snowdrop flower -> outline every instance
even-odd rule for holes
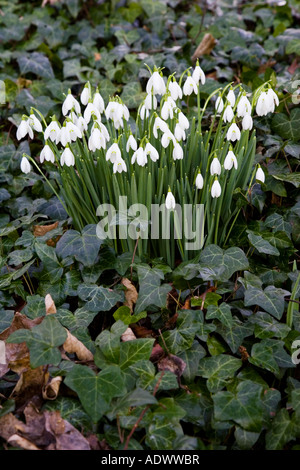
[[[103,148],[104,150],[106,147],[106,140],[101,132],[99,128],[96,127],[95,126],[91,132],[88,142],[88,144],[89,150],[94,152],[97,149]]]
[[[103,113],[105,106],[104,101],[101,95],[97,88],[97,90],[93,97],[93,102],[92,102],[95,108],[101,113]]]
[[[277,95],[273,90],[272,88],[269,88],[267,92],[267,95],[270,99],[270,103],[272,99],[273,103],[272,109],[274,105],[274,108],[272,112],[274,112],[275,108],[275,104],[277,107],[279,104],[279,100]]]
[[[79,114],[81,113],[80,105],[79,103],[71,93],[70,89],[69,92],[66,98],[63,103],[62,108],[62,112],[64,116],[66,116],[68,112],[74,108],[76,113]]]
[[[74,125],[75,123],[75,126],[78,118],[78,117],[74,111],[71,111],[67,117],[69,121],[73,122]]]
[[[43,160],[49,161],[53,163],[55,162],[55,157],[53,152],[49,145],[46,142],[46,144],[42,150],[40,154],[40,162],[42,163],[45,161]]]
[[[172,155],[174,160],[179,160],[183,159],[183,150],[179,143],[177,141],[174,146],[173,152]]]
[[[177,116],[179,125],[183,130],[187,130],[189,127],[189,122],[186,116],[180,111]]]
[[[120,157],[114,162],[113,167],[113,173],[117,173],[116,172],[120,173],[124,171],[125,172],[127,172],[127,167],[125,161]]]
[[[201,67],[199,65],[197,60],[197,64],[192,74],[192,77],[196,84],[198,85],[201,80],[201,84],[204,85],[205,83],[206,78],[204,73]]]
[[[152,94],[148,94],[145,99],[144,102],[145,109],[149,110],[158,108],[157,107],[157,101],[156,97]]]
[[[163,134],[161,139],[161,143],[164,148],[166,148],[168,147],[170,142],[173,141],[174,147],[176,143],[176,140],[173,134],[169,130]]]
[[[140,118],[143,120],[148,118],[150,113],[149,114],[149,110],[145,108],[145,105],[142,105],[140,109]]]
[[[236,99],[235,100],[235,95],[233,90],[231,88],[229,92],[230,93],[228,93],[226,98],[230,104],[232,108],[233,107],[234,107]]]
[[[110,140],[110,136],[107,129],[103,123],[101,122],[97,122],[99,126],[100,130],[104,137],[107,142]]]
[[[223,99],[219,96],[216,101],[215,105],[215,109],[218,114],[221,114],[224,108],[224,104]]]
[[[46,140],[50,139],[52,142],[56,141],[58,136],[59,136],[61,130],[59,125],[57,121],[55,120],[53,120],[47,127],[45,130],[44,135],[44,139]]]
[[[28,174],[31,170],[31,166],[28,160],[24,155],[21,160],[20,168],[23,173]]]
[[[149,154],[151,160],[154,162],[155,162],[159,159],[159,155],[157,150],[153,145],[148,142],[145,147],[145,153],[148,157]]]
[[[186,80],[183,87],[183,94],[187,96],[191,95],[193,91],[196,95],[198,93],[198,89],[197,84],[194,80],[191,75],[189,75]]]
[[[227,140],[236,141],[236,140],[240,140],[241,135],[240,131],[238,127],[235,123],[232,123],[227,132]]]
[[[70,149],[69,147],[66,147],[61,156],[60,161],[61,166],[65,165],[69,167],[75,165],[75,159],[74,155]]]
[[[79,116],[76,121],[75,123],[78,128],[81,132],[82,134],[85,131],[87,131],[88,126],[86,121],[83,116]]]
[[[172,98],[175,102],[179,97],[181,100],[182,96],[182,90],[178,83],[175,81],[170,81],[168,85],[168,89],[170,92]]]
[[[264,183],[265,181],[265,175],[261,167],[259,166],[257,170],[255,178],[256,180],[261,182]]]
[[[31,113],[28,119],[28,123],[32,128],[38,132],[42,132],[43,130],[41,123],[34,114],[35,113]]]
[[[250,114],[245,114],[242,121],[242,126],[243,130],[251,130],[253,126],[253,120]]]
[[[80,97],[81,103],[85,106],[87,105],[91,98],[91,91],[89,82],[87,83],[86,83],[81,93]]]
[[[92,115],[96,117],[96,119],[101,121],[101,115],[99,111],[93,103],[89,102],[86,108],[85,109],[83,116],[87,124],[90,122]]]
[[[157,130],[159,129],[164,133],[165,133],[169,132],[169,128],[168,124],[159,117],[157,116],[154,122],[153,131],[153,136],[154,134],[155,138],[158,138],[158,134]]]
[[[260,116],[264,116],[268,114],[272,109],[274,105],[274,101],[271,95],[266,93],[267,92],[262,92],[259,97],[256,104],[256,113]]]
[[[243,117],[247,114],[251,115],[252,106],[247,97],[243,94],[239,100],[237,106],[237,116],[239,117]]]
[[[176,123],[176,125],[174,131],[174,135],[177,141],[185,140],[186,139],[186,135],[185,130],[178,124],[180,123]]]
[[[221,173],[221,166],[219,161],[217,157],[214,157],[211,163],[210,168],[210,174],[213,175],[215,174],[220,175]]]
[[[211,190],[211,194],[212,198],[216,198],[220,197],[221,193],[221,186],[217,179],[215,179],[214,183],[212,185]]]
[[[168,210],[174,210],[176,206],[176,202],[174,197],[170,189],[169,190],[165,201],[165,205]]]
[[[195,184],[197,189],[202,189],[204,184],[204,181],[201,173],[199,172],[196,178]]]
[[[139,166],[145,166],[147,162],[147,156],[143,148],[144,147],[139,147],[134,153],[132,157],[131,162],[133,165],[136,161],[137,162]]]
[[[32,128],[29,124],[27,118],[23,117],[21,122],[19,126],[18,127],[16,135],[17,139],[20,140],[26,136],[28,132],[30,138],[33,139],[34,136]]]
[[[224,163],[224,169],[227,170],[231,170],[233,166],[236,170],[238,166],[238,165],[236,157],[233,152],[232,150],[229,150],[225,158]]]
[[[148,81],[146,86],[146,90],[147,94],[150,94],[153,90],[153,94],[164,95],[166,92],[166,88],[163,77],[160,75],[158,71],[155,71],[151,76]]]
[[[106,153],[106,161],[111,161],[111,163],[115,163],[115,161],[121,159],[121,152],[119,147],[117,143],[113,143],[109,148]]]
[[[132,134],[131,134],[128,139],[126,145],[126,150],[128,154],[129,152],[130,147],[133,151],[135,151],[137,150],[137,144],[136,140]]]
[[[76,125],[69,121],[61,129],[60,133],[57,137],[56,141],[56,145],[60,141],[63,146],[66,146],[66,144],[77,140],[78,137],[81,138],[82,134],[80,130]]]
[[[229,105],[227,105],[224,111],[223,116],[223,120],[226,124],[227,121],[228,123],[231,122],[234,117],[234,114],[231,106]]]
[[[176,104],[174,100],[170,97],[168,97],[166,101],[164,103],[161,110],[161,115],[162,119],[167,120],[168,118],[173,119],[173,109],[176,108]]]

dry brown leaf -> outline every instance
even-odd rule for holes
[[[67,338],[64,344],[63,345],[64,350],[68,353],[73,354],[71,353],[75,353],[80,361],[92,361],[93,359],[93,354],[86,347],[83,343],[74,336],[66,329],[67,333]]]
[[[165,352],[163,348],[157,343],[153,348],[151,354],[150,359],[152,362],[156,362],[160,359],[165,355]]]
[[[158,369],[160,371],[166,371],[166,370],[170,371],[175,374],[179,379],[186,367],[186,363],[180,358],[174,355],[170,354],[170,355],[163,358],[157,363]]]
[[[28,440],[16,434],[13,434],[7,441],[7,442],[14,446],[20,447],[25,450],[42,450],[39,448],[34,444]]]
[[[101,59],[101,54],[99,52],[95,52],[94,55],[95,62],[96,61],[100,61]]]
[[[23,88],[29,88],[31,86],[32,82],[31,80],[23,78],[24,77],[18,77],[18,79],[16,81],[17,86],[22,89]]]
[[[31,400],[35,396],[42,396],[42,389],[44,385],[48,380],[49,375],[48,373],[44,373],[43,366],[40,366],[32,370],[29,366],[27,370],[22,372],[18,381],[11,395],[12,398],[15,397],[17,398],[18,407],[23,406]]]
[[[59,223],[58,221],[50,225],[36,225],[34,226],[33,235],[36,237],[43,236],[50,231],[58,227]]]
[[[129,327],[128,327],[125,332],[121,335],[121,339],[123,342],[135,340],[136,338],[136,337],[133,332],[131,328]]]
[[[50,382],[45,385],[42,390],[42,395],[44,399],[49,400],[54,400],[57,398],[62,380],[62,376],[59,376],[52,378]]]
[[[2,365],[6,364],[6,351],[5,342],[2,340],[0,340],[0,364]]]
[[[0,435],[3,439],[8,440],[11,436],[17,432],[19,424],[21,423],[12,413],[8,413],[0,418]]]
[[[209,55],[215,46],[216,45],[216,41],[214,37],[209,33],[206,33],[194,53],[191,60],[195,61],[203,55]]]
[[[56,307],[51,295],[49,294],[48,293],[45,297],[45,301],[46,315],[51,314],[55,314],[57,312]]]
[[[135,324],[133,324],[132,327],[131,327],[134,333],[137,338],[145,338],[150,337],[150,338],[154,336],[153,330],[149,329],[146,327]]]
[[[135,287],[131,282],[130,280],[126,278],[122,278],[121,282],[126,288],[127,289],[125,293],[125,300],[124,305],[129,307],[130,308],[130,312],[132,313],[134,304],[136,303],[138,297],[138,293]]]

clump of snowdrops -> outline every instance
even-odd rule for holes
[[[138,203],[143,204],[150,210],[152,204],[163,205],[171,214],[171,230],[176,228],[175,210],[177,206],[204,204],[204,223],[203,242],[223,245],[227,241],[239,211],[233,200],[234,192],[238,188],[246,194],[254,179],[264,183],[264,170],[258,165],[254,165],[256,142],[252,116],[255,111],[257,115],[262,116],[274,111],[279,99],[268,82],[250,96],[240,84],[234,86],[230,84],[216,90],[205,100],[201,99],[201,88],[205,83],[205,74],[198,63],[193,71],[187,69],[177,81],[174,73],[165,79],[160,69],[154,68],[146,85],[146,97],[138,109],[135,121],[131,118],[127,107],[118,96],[111,97],[106,105],[100,92],[92,89],[90,82],[85,85],[78,100],[73,96],[70,90],[62,105],[63,123],[58,122],[54,115],[48,124],[41,113],[33,108],[29,117],[24,115],[17,131],[17,138],[22,139],[28,134],[33,139],[33,130],[43,134],[44,145],[39,157],[39,164],[56,165],[59,191],[55,190],[35,159],[24,154],[21,163],[21,169],[25,174],[33,170],[30,162],[40,171],[64,205],[76,229],[81,230],[85,225],[98,223],[97,207],[104,204],[110,204],[120,211],[119,196],[127,196],[128,207]],[[173,235],[170,240],[147,237],[117,237],[110,241],[118,252],[137,250],[139,254],[163,257],[173,266],[177,256],[184,260],[193,258],[196,253],[185,249],[184,234],[181,239]],[[194,98],[189,95],[194,95],[198,113],[192,119],[188,119],[186,103]],[[196,218],[192,216],[195,231],[202,229],[196,226]],[[209,114],[209,125],[203,125],[206,121]],[[137,229],[141,234],[143,229],[140,225]]]

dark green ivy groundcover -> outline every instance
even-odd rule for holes
[[[58,0],[30,2],[0,0],[1,145],[0,150],[0,263],[0,449],[132,449],[173,450],[300,449],[300,381],[298,352],[300,348],[299,277],[300,207],[299,187],[300,129],[300,110],[298,97],[300,52],[299,5],[297,1],[239,2],[195,2],[175,0],[109,1]],[[23,152],[37,158],[42,147],[38,140],[17,142],[15,134],[22,117],[33,105],[45,115],[60,118],[61,100],[70,87],[76,97],[87,80],[100,87],[104,99],[118,93],[134,113],[144,96],[142,92],[148,75],[144,63],[180,73],[192,64],[191,57],[207,33],[211,48],[202,47],[201,64],[207,78],[202,90],[204,99],[225,81],[243,82],[252,92],[269,79],[281,102],[275,113],[256,122],[258,146],[255,161],[264,168],[266,179],[263,184],[253,184],[248,199],[237,193],[235,197],[242,210],[225,247],[209,245],[202,251],[199,262],[180,263],[173,271],[162,259],[141,259],[129,252],[118,256],[96,237],[95,226],[89,225],[78,233],[59,202],[38,174],[23,175],[19,168]]]

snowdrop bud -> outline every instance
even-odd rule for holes
[[[104,101],[101,95],[97,90],[93,98],[93,104],[96,109],[101,113],[103,113],[105,106]]]
[[[75,159],[74,155],[70,149],[69,147],[66,147],[62,154],[60,159],[60,163],[62,166],[65,165],[69,167],[75,165]]]
[[[148,112],[150,111],[145,108],[145,105],[142,105],[140,109],[140,118],[143,120],[148,118],[150,113]]]
[[[215,179],[214,183],[212,185],[211,190],[211,194],[212,198],[216,198],[220,197],[221,193],[221,186],[217,179]]]
[[[153,94],[165,95],[166,91],[166,87],[164,82],[163,77],[161,77],[158,71],[155,71],[151,76],[148,81],[146,86],[146,90],[147,94],[150,94],[153,90]]]
[[[227,97],[226,97],[232,108],[233,106],[234,108],[235,102],[235,95],[233,90],[231,88],[229,92],[227,95]]]
[[[214,157],[211,163],[210,168],[210,174],[213,175],[215,174],[220,175],[221,173],[221,166],[219,161],[217,157]]]
[[[255,178],[256,180],[261,182],[264,183],[265,181],[265,175],[261,167],[259,166],[257,170]]]
[[[49,124],[45,130],[44,135],[44,139],[46,140],[50,139],[53,143],[56,140],[59,135],[61,130],[59,125],[57,121],[54,120]]]
[[[226,124],[227,121],[228,123],[231,122],[234,117],[234,114],[231,106],[229,105],[227,105],[224,111],[223,116],[223,120]]]
[[[242,95],[238,102],[237,107],[237,113],[238,117],[243,117],[247,114],[251,115],[252,106],[248,99],[245,95]]]
[[[106,161],[111,161],[111,163],[115,163],[116,160],[121,158],[121,152],[119,147],[117,143],[113,143],[109,148],[106,153]]]
[[[179,97],[181,100],[182,96],[182,90],[178,83],[175,81],[170,81],[168,87],[169,90],[172,98],[175,102]]]
[[[234,165],[235,170],[236,168],[237,170],[238,165],[236,157],[234,154],[232,150],[229,150],[224,161],[224,169],[227,170],[231,170]]]
[[[120,105],[122,106],[122,112],[123,110],[122,117],[127,121],[128,121],[130,116],[129,110],[128,109],[126,105],[124,104]]]
[[[145,153],[147,156],[149,155],[152,161],[155,162],[159,159],[159,155],[158,152],[154,146],[148,142],[145,147]]]
[[[197,188],[198,189],[202,189],[204,184],[204,181],[202,176],[199,172],[196,178],[195,184]]]
[[[177,118],[178,116],[178,122],[180,126],[183,130],[185,130],[189,128],[189,122],[187,118],[183,113],[184,112],[179,112]]]
[[[219,96],[216,101],[215,105],[215,109],[218,114],[221,114],[224,108],[224,103],[221,97]]]
[[[42,132],[43,131],[42,126],[40,122],[37,118],[33,113],[31,113],[28,120],[28,124],[35,130],[38,132]]]
[[[130,148],[134,151],[138,150],[137,149],[137,144],[136,140],[133,135],[130,135],[127,141],[126,146],[126,150],[128,154]]]
[[[28,174],[31,170],[31,166],[27,158],[23,156],[21,160],[20,168],[23,173]]]
[[[157,101],[156,97],[152,94],[148,94],[145,99],[144,103],[145,109],[149,110],[158,108],[157,107]]]
[[[201,82],[201,84],[204,85],[206,80],[205,75],[203,71],[199,65],[196,65],[196,66],[193,72],[192,77],[193,79],[198,86],[199,82],[200,80]]]
[[[42,150],[40,154],[40,162],[42,163],[45,161],[43,160],[49,161],[53,163],[55,162],[55,157],[53,152],[48,144],[46,144]]]
[[[234,122],[229,128],[227,132],[227,140],[236,141],[236,140],[240,140],[241,135],[240,131],[238,127]]]
[[[165,205],[168,210],[174,210],[176,206],[176,202],[174,197],[171,191],[169,190],[165,201]]]
[[[63,103],[62,108],[62,112],[65,117],[69,111],[74,108],[76,113],[79,114],[81,113],[80,105],[79,103],[70,92],[69,92],[66,98]]]
[[[26,136],[27,134],[28,133],[31,139],[32,138],[34,137],[32,128],[30,126],[27,119],[23,118],[19,126],[18,127],[16,135],[17,139],[20,140]]]
[[[127,172],[127,167],[125,162],[121,157],[115,161],[113,165],[113,173],[117,173],[116,172],[120,173],[124,171],[125,172]]]
[[[145,166],[147,162],[147,157],[146,153],[143,148],[144,147],[139,147],[134,153],[132,157],[131,162],[133,165],[136,161],[139,166]]]
[[[81,103],[85,106],[86,106],[91,98],[91,94],[90,85],[88,82],[84,87],[80,96]]]
[[[243,130],[251,130],[253,126],[253,120],[250,114],[245,114],[242,121],[242,126]]]
[[[179,123],[177,123],[174,130],[174,135],[177,141],[185,140],[186,139],[186,135],[185,130],[180,127]]]
[[[192,77],[193,76],[188,76],[184,84],[183,89],[183,94],[187,96],[191,95],[193,91],[196,95],[198,93],[198,89],[197,84]]]
[[[179,160],[183,159],[183,150],[179,143],[176,142],[174,146],[173,152],[172,155],[174,160]]]

